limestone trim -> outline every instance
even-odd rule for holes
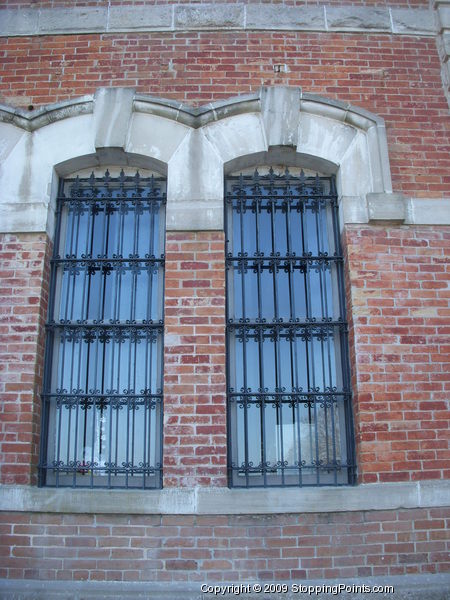
[[[160,490],[119,490],[57,489],[10,485],[0,486],[0,511],[91,514],[178,514],[223,515],[344,512],[425,508],[447,506],[450,493],[450,480],[417,482],[364,484],[359,486],[308,488],[267,488],[255,489],[201,488],[167,488]]]
[[[315,7],[311,6],[294,7],[288,6],[261,5],[241,3],[231,4],[211,2],[200,6],[195,4],[140,6],[76,7],[72,8],[56,7],[52,8],[2,9],[0,21],[0,37],[65,34],[100,33],[209,31],[213,30],[254,31],[267,30],[372,33],[431,36],[435,35],[435,26],[431,10],[421,8],[357,7],[353,5]]]
[[[437,36],[436,40],[438,52],[441,62],[441,75],[444,91],[450,107],[450,19],[450,0],[431,0],[430,4],[434,14],[435,24],[437,32]]]
[[[31,132],[61,120],[81,115],[94,113],[95,106],[105,120],[112,114],[114,107],[129,111],[127,98],[132,95],[132,112],[150,114],[181,123],[193,129],[197,129],[216,121],[242,114],[259,112],[267,107],[269,97],[273,102],[272,113],[278,113],[277,98],[280,94],[280,90],[284,90],[283,95],[294,96],[299,103],[298,108],[304,112],[330,118],[360,127],[365,130],[374,125],[384,126],[384,119],[362,108],[303,91],[299,88],[289,88],[285,86],[275,86],[271,87],[263,87],[256,93],[237,96],[195,107],[169,99],[135,93],[132,88],[99,88],[96,94],[59,102],[30,110],[0,104],[0,123],[10,123],[26,131]]]
[[[197,600],[214,596],[230,600],[237,596],[241,599],[250,600],[256,596],[253,586],[258,580],[252,578],[243,583],[220,581],[209,583],[174,582],[96,581],[68,581],[2,579],[3,599],[8,600],[17,598],[32,600],[38,598],[56,598],[68,600],[74,598],[106,598],[110,600],[128,598],[145,598],[149,600]],[[298,589],[321,590],[325,585],[337,590],[343,585],[349,589],[353,586],[359,586],[354,589],[361,589],[365,586],[392,586],[395,591],[393,595],[385,596],[396,600],[407,600],[419,598],[423,600],[448,600],[447,592],[450,587],[450,575],[446,573],[428,573],[415,575],[397,575],[391,576],[317,580],[301,579],[277,581],[278,585],[285,584],[287,590],[292,590],[294,582]],[[294,600],[300,596],[297,590],[282,595],[287,600]],[[323,600],[331,595],[327,593],[314,592],[314,597]],[[355,600],[360,600],[368,594],[357,593],[350,595]],[[274,600],[274,595],[264,595]]]
[[[341,223],[392,222],[410,224],[450,224],[449,200],[404,198],[392,190],[386,131],[383,119],[363,109],[305,92],[298,88],[275,86],[261,88],[257,93],[237,97],[195,108],[173,101],[136,94],[132,88],[101,88],[94,94],[29,111],[0,106],[0,184],[2,191],[0,202],[0,232],[46,232],[52,237],[57,180],[81,169],[102,166],[125,166],[154,170],[168,177],[167,202],[167,230],[223,230],[224,173],[262,163],[283,164],[313,169],[326,174],[336,174],[340,199]]]

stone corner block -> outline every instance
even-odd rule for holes
[[[405,223],[419,225],[437,225],[450,226],[450,198],[410,198],[405,201],[406,209],[406,216]]]
[[[99,32],[106,31],[107,17],[107,9],[103,7],[72,7],[68,8],[55,8],[41,9],[39,17],[39,34],[55,33],[60,32]]]
[[[49,205],[43,202],[16,202],[12,203],[0,203],[0,233],[13,233],[46,232],[50,235],[52,231],[49,222]]]
[[[176,5],[174,8],[174,26],[176,30],[216,29],[217,28],[241,28],[244,26],[245,14],[243,5],[217,4],[203,4],[199,5]]]
[[[391,24],[388,9],[382,8],[356,7],[349,4],[349,6],[329,7],[326,8],[326,14],[328,29],[344,31],[361,30],[391,31]]]
[[[39,13],[38,9],[21,9],[20,11],[16,9],[0,9],[0,36],[5,36],[30,35],[30,33],[36,33],[38,29]]]
[[[261,102],[261,113],[266,134],[267,146],[275,146],[282,145],[286,146],[297,147],[298,141],[298,126],[300,110],[301,94],[301,88],[291,88],[283,86],[278,86],[274,87],[263,87],[260,94]]]
[[[339,201],[339,221],[341,225],[341,230],[345,224],[367,224],[369,221],[367,203],[364,197],[358,196],[342,196]]]
[[[96,93],[94,97],[94,116],[95,138],[95,145],[96,149],[108,147],[125,148],[133,107],[133,101],[135,94],[135,90],[127,88],[100,88]]]
[[[366,196],[368,211],[369,222],[378,221],[389,221],[404,222],[406,218],[406,208],[403,194],[389,193],[368,193]]]
[[[411,34],[434,35],[435,31],[435,24],[432,11],[425,9],[413,9],[392,8],[391,11],[394,33]]]
[[[208,201],[199,201],[172,203],[167,203],[166,214],[166,231],[222,231],[224,228],[223,201],[219,200],[210,200]]]
[[[441,3],[437,6],[436,15],[438,28],[439,32],[447,29],[450,29],[450,3]]]
[[[252,4],[248,4],[246,8],[246,29],[301,30],[325,30],[325,20],[324,9],[321,7],[295,7],[283,6],[282,10],[277,5]]]
[[[159,5],[153,6],[128,6],[110,6],[109,13],[108,30],[117,31],[137,31],[141,30],[146,31],[162,29],[170,29],[172,24],[172,7]]]

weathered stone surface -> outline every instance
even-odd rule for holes
[[[24,203],[13,202],[7,203],[3,201],[0,205],[0,233],[6,233],[29,232],[41,232],[46,231],[47,227],[48,211],[48,204],[36,202],[28,202]]]
[[[246,8],[246,29],[267,29],[298,30],[325,30],[325,17],[323,8],[315,7],[295,7],[283,6],[281,11],[280,6],[257,4],[248,4]]]
[[[238,584],[230,582],[225,583],[221,581],[207,584],[207,590],[217,587],[216,591],[200,594],[202,584],[166,582],[162,584],[154,582],[90,581],[50,581],[9,579],[2,582],[2,600],[39,600],[46,599],[71,600],[75,598],[95,598],[107,600],[130,598],[153,600],[196,600],[209,597],[218,597],[230,600],[236,598],[236,590],[240,589]],[[355,586],[356,591],[364,586],[391,586],[395,590],[388,595],[383,594],[383,598],[388,597],[392,600],[448,600],[448,590],[450,586],[450,576],[444,573],[432,574],[354,578],[342,580],[326,579],[326,588],[338,590],[340,585]],[[296,580],[298,591],[300,584],[306,588],[315,590],[313,597],[319,600],[328,600],[334,596],[326,591],[318,591],[324,587],[324,580],[303,580]],[[281,596],[285,600],[298,600],[299,592],[292,591],[293,580],[288,581],[277,581],[277,584],[285,584],[289,591]],[[243,584],[238,597],[247,600],[252,600],[255,596],[251,585]],[[352,600],[366,600],[368,594],[357,591],[351,595]],[[265,593],[263,597],[268,600],[279,600],[280,594]]]
[[[13,149],[19,141],[24,135],[24,131],[15,126],[8,123],[0,123],[0,164],[4,162],[7,158]]]
[[[341,230],[344,229],[345,224],[358,223],[369,223],[367,204],[365,199],[360,196],[343,196],[340,198],[339,209],[339,221]]]
[[[38,29],[38,25],[39,11],[36,9],[23,9],[19,10],[15,9],[4,9],[0,11],[0,35],[5,36],[24,35],[36,33]]]
[[[147,6],[143,7],[139,6],[119,6],[115,5],[110,7],[108,26],[108,31],[148,31],[161,29],[166,30],[171,28],[173,9],[171,6]]]
[[[164,163],[168,163],[176,150],[179,146],[184,138],[189,134],[190,128],[178,122],[164,118],[149,114],[133,113],[130,125],[126,148],[127,152],[138,154],[144,156],[150,156]]]
[[[260,115],[250,114],[244,114],[229,118],[221,119],[203,127],[204,134],[213,146],[222,159],[223,163],[230,161],[240,156],[244,156],[267,150],[263,124]]]
[[[333,163],[338,167],[341,163],[343,158],[354,138],[356,134],[355,128],[338,121],[319,116],[302,113],[300,116],[299,128],[298,145],[297,151],[302,153],[316,156]]]
[[[286,488],[281,495],[279,489],[268,488],[246,489],[210,488],[169,488],[149,491],[131,490],[103,490],[73,489],[69,495],[67,489],[41,488],[8,485],[0,486],[0,511],[19,511],[69,513],[132,514],[262,514],[350,512],[354,511],[447,506],[450,481],[438,480],[418,482],[367,484],[352,487]]]
[[[373,189],[374,184],[371,163],[374,159],[370,153],[367,141],[367,137],[365,133],[357,130],[356,134],[342,160],[339,171],[339,177],[341,184],[341,188],[340,193],[344,196],[360,196],[362,199],[368,191]]]
[[[435,11],[414,8],[392,9],[391,15],[388,8],[373,8],[366,6],[323,6],[319,7],[307,6],[297,7],[283,6],[282,11],[279,6],[263,4],[247,4],[242,2],[234,4],[213,3],[200,5],[196,4],[141,6],[137,5],[101,7],[92,6],[68,8],[59,7],[38,9],[3,9],[0,14],[0,36],[17,35],[43,35],[53,33],[68,33],[130,31],[157,31],[221,29],[276,30],[300,30],[319,31],[336,30],[361,32],[366,31],[383,31],[401,34],[433,35],[436,27],[441,31],[448,27],[450,6],[440,2]]]
[[[174,21],[175,29],[187,30],[194,29],[237,28],[242,28],[244,25],[244,5],[216,4],[203,4],[201,5],[181,5],[175,6]]]
[[[440,31],[446,29],[450,29],[450,3],[440,3],[436,10],[436,14],[438,23],[438,27]]]
[[[366,30],[389,31],[391,30],[390,16],[388,10],[383,8],[373,8],[349,6],[335,7],[326,7],[326,17],[328,28],[332,30],[346,31],[347,30]]]
[[[403,222],[405,219],[406,213],[403,194],[368,193],[367,196],[367,200],[369,221],[392,221]]]
[[[449,58],[450,54],[450,31],[442,34],[437,37],[437,46],[439,55],[442,62],[447,62]]]
[[[392,184],[390,168],[389,155],[386,133],[384,123],[378,123],[367,130],[367,140],[370,163],[372,183],[372,192],[392,193]]]
[[[90,7],[86,8],[73,7],[69,8],[59,8],[41,9],[39,17],[39,34],[63,32],[97,32],[106,30],[107,16],[107,8],[99,7]]]
[[[187,201],[168,204],[166,210],[166,231],[219,231],[223,230],[224,224],[224,212],[222,200],[212,201],[213,200],[202,201],[198,200],[194,202]]]
[[[430,10],[418,9],[403,9],[393,8],[391,11],[394,33],[411,34],[422,34],[429,35],[435,33],[435,25],[433,15]]]
[[[199,218],[205,229],[221,229],[223,225],[223,163],[219,156],[204,134],[202,130],[191,130],[182,141],[168,164],[167,213],[167,221],[169,229],[180,230],[197,230],[201,228],[195,219]],[[221,209],[220,221],[221,227],[217,226],[217,206]]]
[[[125,148],[132,111],[132,106],[135,90],[127,88],[100,88],[95,95],[94,106],[95,148],[112,147],[118,147]]]
[[[405,223],[409,224],[444,225],[450,225],[450,198],[437,199],[409,198],[405,203],[406,216]]]
[[[261,113],[266,133],[266,137],[268,146],[277,145],[283,145],[296,147],[298,142],[298,125],[300,109],[301,90],[298,88],[291,88],[283,86],[261,88]]]

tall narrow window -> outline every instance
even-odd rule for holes
[[[351,400],[342,256],[340,251],[336,190],[334,177],[306,176],[304,171],[262,169],[253,173],[227,177],[226,183],[228,398],[229,440],[229,481],[234,487],[333,485],[352,484],[354,476]]]
[[[157,176],[127,175],[122,171],[114,177],[107,170],[102,178],[94,175],[61,181],[56,206],[56,231],[51,271],[46,347],[40,473],[40,484],[49,486],[151,488],[161,486],[162,376],[163,297],[165,180]]]

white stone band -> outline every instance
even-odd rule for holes
[[[55,202],[58,177],[66,177],[81,169],[116,166],[151,169],[167,177],[167,230],[223,230],[224,174],[259,165],[276,164],[312,169],[326,175],[335,174],[340,201],[341,223],[388,223],[450,225],[449,199],[427,199],[405,198],[392,190],[387,141],[384,120],[366,110],[289,87],[262,87],[259,93],[224,100],[195,109],[177,102],[136,94],[131,88],[100,88],[95,94],[30,111],[0,105],[0,160],[2,164],[0,175],[0,232],[46,232],[53,236]]]
[[[335,6],[312,7],[308,6],[297,7],[257,4],[243,4],[212,3],[199,5],[193,4],[142,6],[126,6],[24,9],[4,9],[0,11],[0,36],[18,36],[93,33],[172,31],[233,30],[266,30],[354,32],[358,33],[379,32],[393,34],[433,36],[436,30],[432,11],[424,9],[375,7]]]
[[[262,488],[254,489],[198,488],[191,489],[167,488],[160,490],[100,490],[39,488],[28,486],[5,485],[0,487],[0,511],[73,513],[130,514],[190,514],[217,515],[348,512],[356,511],[408,509],[447,506],[450,493],[450,481],[433,481],[398,483],[366,484],[358,486],[306,488]]]

